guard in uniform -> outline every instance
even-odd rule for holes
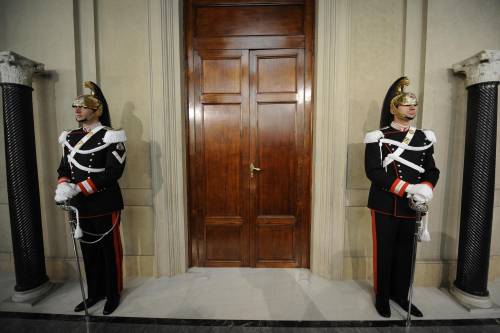
[[[84,262],[88,291],[87,308],[106,298],[103,315],[111,314],[118,306],[123,285],[122,276],[122,249],[120,235],[120,213],[124,206],[121,192],[118,181],[124,170],[126,155],[124,143],[126,139],[124,130],[112,130],[107,103],[99,87],[94,82],[86,81],[83,86],[92,90],[91,94],[78,96],[73,103],[76,119],[79,123],[79,128],[69,131],[64,131],[58,139],[63,148],[63,155],[57,172],[59,176],[55,200],[59,202],[69,201],[70,205],[75,206],[79,211],[81,229],[83,230],[83,237],[80,241]],[[83,301],[74,308],[76,312],[85,310]]]
[[[406,77],[401,77],[393,83],[386,94],[381,113],[380,129],[365,134],[365,172],[371,183],[367,208],[371,208],[372,224],[374,284],[376,297],[375,306],[379,314],[384,317],[391,317],[389,299],[393,300],[406,311],[409,307],[407,298],[410,282],[413,242],[416,219],[416,212],[409,207],[409,197],[418,202],[428,202],[432,199],[433,191],[439,177],[439,171],[435,165],[433,155],[436,136],[432,131],[416,129],[408,124],[416,115],[417,97],[412,93],[403,90],[410,82]],[[423,316],[420,310],[412,304],[411,314],[418,317]]]

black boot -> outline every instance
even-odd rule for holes
[[[397,304],[406,312],[407,312],[408,308],[408,304],[409,304],[408,300],[404,299],[396,298],[391,298],[391,300],[392,300]],[[415,316],[416,317],[423,317],[423,314],[416,306],[412,304],[411,307],[410,311],[411,315]]]
[[[385,299],[380,297],[376,297],[375,307],[380,316],[387,318],[391,317],[391,312],[388,299]]]
[[[120,298],[119,296],[114,296],[116,297],[108,298],[104,306],[103,313],[103,315],[108,315],[112,313],[117,308],[119,304]]]
[[[99,296],[97,297],[87,298],[85,302],[87,306],[87,308],[89,308],[97,303],[105,297]],[[75,312],[80,312],[84,310],[85,310],[85,305],[83,301],[77,305],[74,309]]]

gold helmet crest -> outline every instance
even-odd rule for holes
[[[390,104],[391,112],[394,113],[398,106],[401,105],[407,106],[411,105],[415,106],[418,105],[417,98],[414,93],[410,92],[405,92],[404,90],[405,86],[407,86],[411,83],[407,77],[403,77],[398,83],[396,87],[396,94],[391,100]]]
[[[96,96],[93,82],[89,81],[85,81],[82,86],[91,90],[91,94],[84,94],[76,97],[73,102],[72,107],[74,108],[78,107],[82,107],[90,109],[96,111],[100,117],[102,114],[102,104],[100,100]]]
[[[406,75],[395,80],[388,90],[383,103],[381,112],[380,127],[382,128],[390,125],[393,119],[393,115],[397,109],[398,105],[418,105],[418,101],[416,96],[414,93],[405,91],[405,87],[409,85],[410,82]]]

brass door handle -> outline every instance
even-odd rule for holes
[[[254,175],[254,171],[260,172],[261,170],[261,169],[257,167],[256,168],[252,162],[250,165],[250,176],[252,179]]]

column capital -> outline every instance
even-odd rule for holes
[[[477,84],[487,82],[496,82],[500,81],[500,50],[483,50],[475,55],[459,63],[453,64],[452,68],[455,73],[464,73],[466,76],[466,87]]]
[[[8,83],[24,85],[30,87],[32,86],[32,77],[34,73],[44,71],[44,65],[24,57],[12,51],[0,51],[0,84]]]

